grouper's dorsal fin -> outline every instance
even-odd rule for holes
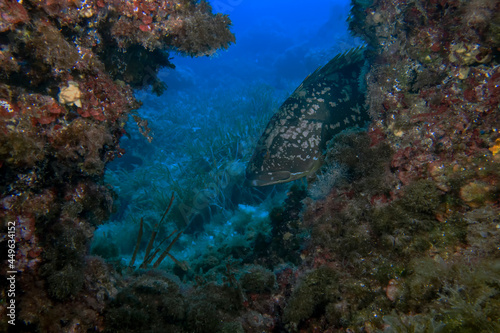
[[[314,81],[325,78],[328,79],[329,76],[333,75],[343,68],[355,63],[364,59],[364,55],[365,47],[359,45],[359,47],[350,49],[343,53],[338,54],[326,64],[323,66],[318,68],[305,79],[302,83],[297,90],[299,90],[302,86],[306,86]]]

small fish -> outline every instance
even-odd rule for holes
[[[289,182],[315,173],[322,165],[327,142],[336,134],[347,128],[355,126],[362,126],[369,118],[366,105],[364,92],[360,85],[365,59],[363,55],[363,48],[356,48],[336,56],[324,66],[319,68],[307,77],[293,93],[281,106],[276,114],[272,117],[260,139],[246,170],[247,184],[251,186],[261,186]]]

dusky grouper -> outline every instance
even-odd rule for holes
[[[259,141],[246,170],[247,183],[251,186],[261,186],[289,182],[315,173],[322,164],[327,143],[336,134],[347,128],[354,126],[363,126],[369,118],[366,105],[361,76],[365,62],[363,54],[363,48],[355,48],[345,53],[337,55],[324,66],[319,68],[307,77],[286,101],[282,104],[277,113],[273,115]]]

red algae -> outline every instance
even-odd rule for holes
[[[191,56],[209,55],[235,41],[229,29],[231,22],[225,15],[213,14],[208,4],[189,1],[143,0],[128,1],[112,0],[83,1],[51,0],[20,1],[0,0],[0,62],[0,170],[2,174],[0,202],[3,232],[7,225],[15,225],[16,256],[11,271],[16,270],[16,330],[28,332],[39,331],[50,332],[99,330],[103,329],[103,310],[107,300],[115,291],[114,273],[100,259],[89,257],[88,249],[95,227],[107,219],[112,211],[114,192],[102,183],[106,162],[124,154],[119,144],[127,117],[141,105],[133,96],[132,88],[145,88],[151,85],[158,94],[165,90],[155,75],[161,67],[171,67],[166,50],[178,51]],[[0,330],[7,331],[7,316],[2,315]],[[8,265],[2,265],[2,275],[6,275]],[[197,29],[206,30],[210,35],[200,34]],[[0,312],[4,314],[6,303],[2,303]],[[131,52],[138,57],[127,57]]]
[[[312,232],[302,251],[303,262],[293,272],[302,278],[300,284],[290,278],[294,291],[283,300],[286,316],[281,324],[290,332],[320,331],[325,332],[401,330],[418,327],[424,330],[438,328],[445,332],[460,332],[471,328],[486,332],[499,330],[498,297],[475,292],[499,276],[491,271],[498,263],[500,197],[500,166],[498,156],[500,136],[498,51],[500,47],[498,35],[500,1],[396,1],[377,0],[372,1],[353,1],[349,28],[368,43],[371,65],[367,75],[367,101],[372,119],[368,132],[370,147],[363,146],[362,133],[349,133],[334,139],[327,156],[347,169],[348,182],[338,182],[326,197],[315,201],[308,199],[300,222]],[[308,292],[308,285],[325,283],[312,274],[325,267],[334,267],[340,285],[324,293],[342,293],[335,299],[315,302],[301,294]],[[476,303],[475,319],[467,318],[467,310],[459,305],[465,299],[446,288],[447,284],[474,298],[485,297],[490,304]],[[380,167],[372,174],[361,166],[365,163]],[[392,152],[384,159],[374,160],[384,150]],[[483,269],[489,272],[490,279],[482,277]]]

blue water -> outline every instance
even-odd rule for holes
[[[257,81],[263,81],[280,88],[290,80],[300,81],[310,73],[330,59],[332,55],[349,49],[354,42],[347,32],[346,20],[349,8],[349,0],[335,1],[316,0],[307,2],[297,1],[262,1],[236,0],[234,1],[211,1],[214,10],[228,15],[232,21],[232,31],[236,37],[236,43],[226,51],[219,51],[216,56],[210,58],[206,57],[193,59],[180,56],[175,56],[173,61],[179,72],[186,70],[192,71],[195,76],[194,84],[203,86],[208,83],[212,87],[216,85],[238,84],[248,84]],[[167,71],[163,77],[172,90],[185,87],[177,84],[178,73]]]

